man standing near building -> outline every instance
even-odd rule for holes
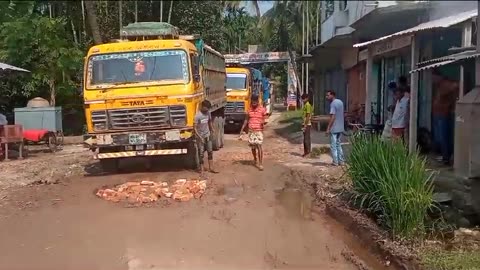
[[[451,156],[453,153],[453,143],[454,123],[455,105],[458,95],[458,83],[443,78],[438,72],[434,72],[432,77],[433,81],[433,86],[435,93],[432,106],[433,130],[435,143],[439,146],[442,155],[437,159],[447,165],[450,163]]]
[[[395,139],[400,139],[405,143],[405,133],[408,126],[409,120],[409,100],[410,96],[409,87],[403,87],[401,82],[399,89],[401,92],[401,98],[397,102],[393,113],[392,120],[392,137]]]
[[[304,137],[304,142],[303,140],[304,148],[304,152],[303,157],[304,157],[308,156],[311,152],[311,118],[313,114],[313,108],[310,103],[308,94],[303,94],[301,98],[302,98],[303,104],[303,109],[302,116],[303,122],[302,129]]]
[[[345,132],[344,125],[344,106],[341,100],[336,98],[336,95],[334,91],[328,91],[326,97],[329,102],[330,100],[330,118],[327,129],[327,133],[330,137],[330,143],[331,153],[333,161],[334,166],[342,165],[345,161],[343,151],[341,144],[341,135]]]

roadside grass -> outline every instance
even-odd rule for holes
[[[286,111],[282,112],[280,119],[278,122],[279,123],[283,125],[284,124],[286,125],[282,127],[281,128],[276,130],[277,133],[282,135],[287,134],[289,134],[301,131],[302,125],[302,112],[301,110],[298,110],[294,111]]]
[[[442,248],[436,247],[428,247],[420,250],[420,254],[421,260],[426,270],[480,270],[480,250],[469,251],[461,250],[446,250]]]
[[[391,234],[394,239],[420,240],[425,236],[427,212],[432,206],[432,198],[433,192],[432,181],[433,173],[427,172],[424,159],[415,154],[409,154],[405,146],[399,142],[386,142],[375,136],[356,135],[352,139],[352,147],[348,169],[348,173],[352,183],[355,204],[373,214],[378,220]]]
[[[311,158],[317,158],[321,155],[330,153],[330,147],[328,146],[322,146],[318,147],[313,147],[311,152],[310,155]]]

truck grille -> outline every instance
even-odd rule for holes
[[[225,112],[228,113],[241,113],[245,112],[245,103],[243,102],[227,102],[225,109]]]
[[[163,128],[175,126],[181,127],[186,125],[186,111],[185,106],[164,106],[160,107],[133,108],[129,109],[111,109],[106,111],[107,115],[106,116],[105,111],[96,111],[92,112],[92,120],[94,125],[100,121],[104,121],[108,118],[108,129],[119,130],[142,128]]]

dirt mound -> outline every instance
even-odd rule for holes
[[[105,200],[113,202],[119,202],[123,201],[131,203],[149,203],[157,201],[160,198],[170,198],[177,201],[185,202],[194,198],[197,199],[201,197],[205,192],[207,186],[205,180],[201,181],[197,180],[177,179],[174,183],[170,185],[166,182],[143,181],[137,182],[128,182],[116,186],[112,188],[106,188],[98,190],[96,194],[99,197]]]

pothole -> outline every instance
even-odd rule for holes
[[[96,192],[96,196],[107,201],[114,202],[127,202],[133,204],[151,203],[155,202],[161,198],[184,202],[189,201],[192,199],[198,199],[202,197],[206,190],[207,186],[206,180],[196,180],[178,179],[171,184],[164,182],[146,181],[128,182],[109,188],[104,188],[100,189]]]
[[[294,187],[287,183],[286,182],[285,187],[275,190],[276,198],[280,205],[282,205],[289,215],[299,218],[306,219],[312,219],[312,206],[313,198],[306,192],[299,188]]]

